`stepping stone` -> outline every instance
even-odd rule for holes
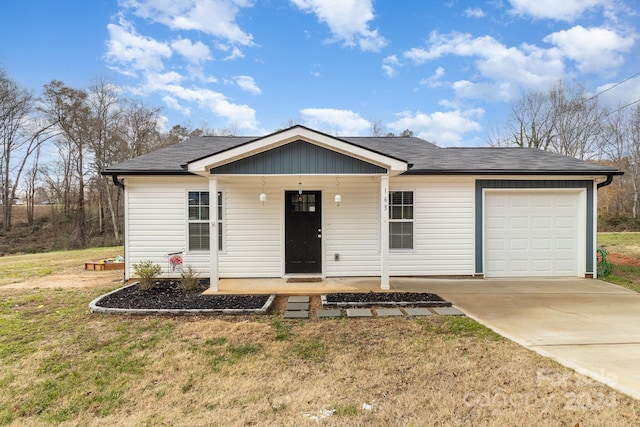
[[[403,316],[403,313],[397,308],[383,308],[379,309],[375,309],[379,317],[386,317]]]
[[[446,315],[457,316],[463,315],[465,314],[456,308],[452,307],[436,307],[432,309],[438,314],[442,315]]]
[[[309,317],[309,311],[304,311],[300,310],[298,311],[285,311],[283,317],[283,318],[288,319],[308,319]]]
[[[433,315],[433,312],[432,312],[428,309],[424,307],[412,307],[410,308],[404,308],[404,310],[407,314],[409,316],[428,316]]]
[[[285,310],[290,311],[304,310],[308,311],[309,309],[309,303],[292,302],[288,302],[286,306]]]
[[[291,303],[309,303],[310,301],[310,297],[308,296],[289,296],[288,298],[288,302]]]
[[[353,318],[358,317],[372,317],[373,315],[370,309],[358,308],[350,308],[348,309],[347,310],[347,317]]]
[[[342,316],[342,311],[339,309],[327,309],[323,310],[319,310],[316,314],[318,318],[341,318]]]

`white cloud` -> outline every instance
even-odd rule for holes
[[[390,55],[383,59],[383,63],[382,68],[385,73],[388,77],[395,77],[397,74],[397,68],[401,67],[402,65],[398,59],[396,55]]]
[[[179,38],[171,42],[171,48],[178,53],[187,59],[190,63],[199,64],[211,59],[211,55],[209,47],[199,41],[195,43],[188,39],[183,38]]]
[[[597,88],[596,93],[599,93],[608,90],[599,96],[599,99],[606,103],[610,107],[615,109],[640,99],[640,77],[636,77],[614,87],[613,86],[617,83],[607,83]],[[634,108],[633,106],[626,109]]]
[[[472,18],[481,18],[485,16],[485,12],[480,8],[474,8],[468,7],[464,12],[465,16]]]
[[[228,123],[235,126],[240,129],[249,130],[254,130],[258,129],[258,123],[255,118],[255,110],[244,104],[235,104],[229,101],[227,97],[221,93],[203,88],[187,88],[180,85],[167,85],[162,90],[175,100],[181,100],[192,103],[196,103],[200,108],[207,109],[219,116],[226,119]]]
[[[315,14],[318,20],[327,24],[334,36],[334,40],[341,40],[348,46],[354,46],[358,44],[361,50],[366,51],[378,52],[388,44],[387,40],[379,34],[377,29],[370,29],[369,22],[374,19],[372,0],[291,0],[291,2],[304,12]]]
[[[444,146],[451,145],[461,145],[464,141],[464,135],[471,132],[479,132],[482,128],[478,121],[484,114],[484,110],[479,108],[462,111],[458,110],[445,112],[436,112],[429,114],[418,112],[405,111],[397,114],[399,120],[386,124],[389,128],[394,130],[399,133],[406,129],[412,130],[416,136]]]
[[[424,79],[423,79],[418,83],[421,85],[425,85],[431,88],[439,87],[442,86],[442,82],[439,80],[444,76],[445,72],[445,71],[443,67],[438,67],[435,71],[433,75],[428,78]]]
[[[579,25],[566,30],[553,33],[545,37],[543,41],[556,45],[563,55],[577,62],[580,70],[584,72],[596,72],[619,66],[624,62],[624,54],[630,51],[634,44],[634,39],[630,37],[624,37],[612,30],[601,28],[585,28]]]
[[[247,46],[253,45],[253,36],[245,32],[235,23],[236,17],[242,8],[253,7],[252,2],[247,0],[124,0],[120,3],[125,7],[133,10],[134,15],[163,24],[174,30],[193,30],[208,34],[235,44]]]
[[[260,88],[256,84],[253,77],[242,75],[240,76],[236,76],[235,79],[236,84],[242,89],[246,91],[255,95],[258,95],[262,93]]]
[[[309,122],[310,126],[329,127],[338,134],[343,135],[357,135],[370,128],[370,122],[364,119],[354,112],[350,110],[341,110],[329,108],[307,108],[299,111],[305,118],[305,122]]]
[[[580,17],[587,10],[600,6],[608,7],[611,0],[509,0],[513,8],[512,12],[518,15],[527,15],[536,18],[542,18],[568,21],[570,22]]]
[[[107,46],[106,56],[109,61],[121,64],[129,67],[135,70],[150,70],[159,71],[164,68],[163,59],[171,57],[172,51],[169,46],[150,37],[143,36],[137,33],[130,23],[122,19],[119,24],[109,24],[107,27],[110,37]],[[124,69],[125,73],[132,74],[131,70]]]
[[[563,77],[564,69],[561,52],[557,48],[547,49],[542,49],[532,45],[524,44],[518,47],[508,47],[489,36],[473,38],[470,34],[454,33],[443,35],[432,33],[429,39],[427,48],[413,48],[405,52],[403,56],[418,65],[449,55],[476,58],[475,63],[481,76],[489,80],[481,85],[475,85],[475,91],[466,91],[466,96],[473,95],[483,98],[496,98],[495,87],[498,81],[501,85],[508,84],[528,88],[549,88],[559,79]],[[458,91],[469,86],[458,85]],[[488,92],[479,91],[482,87],[486,88]],[[504,94],[513,92],[504,91],[498,92]],[[511,98],[504,98],[505,102]]]

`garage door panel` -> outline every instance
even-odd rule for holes
[[[534,229],[543,229],[547,230],[552,228],[553,224],[553,219],[550,217],[546,216],[544,217],[534,217],[533,220],[533,225]]]
[[[534,238],[533,241],[533,246],[534,250],[541,250],[548,251],[552,249],[552,242],[550,238]]]
[[[511,229],[528,229],[529,227],[529,220],[527,217],[521,216],[513,216],[509,218],[509,222],[508,222]]]
[[[576,276],[578,272],[578,241],[577,216],[579,212],[579,194],[572,192],[528,192],[524,190],[517,192],[485,193],[485,238],[484,242],[485,254],[485,276],[492,277],[551,276]]]
[[[544,275],[552,271],[552,267],[553,263],[551,259],[537,259],[533,261],[532,260],[532,265],[533,271]]]
[[[529,249],[529,240],[524,238],[511,238],[513,239],[509,239],[509,246],[510,250],[520,251],[525,250],[525,251]]]

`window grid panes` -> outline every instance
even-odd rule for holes
[[[188,218],[189,222],[188,229],[188,243],[189,251],[208,251],[210,248],[210,228],[209,224],[210,214],[210,208],[209,193],[202,191],[190,191],[188,194]],[[222,250],[223,237],[222,232],[222,193],[218,192],[217,202],[218,216],[218,249]]]
[[[414,231],[413,223],[414,215],[413,192],[407,191],[398,191],[396,192],[390,192],[389,217],[389,245],[390,249],[413,249]]]

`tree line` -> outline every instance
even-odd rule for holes
[[[121,88],[109,81],[98,79],[86,89],[74,88],[54,79],[44,86],[41,94],[36,95],[21,86],[0,69],[0,203],[2,207],[2,230],[11,231],[13,202],[18,198],[23,199],[27,207],[27,222],[33,225],[35,205],[45,203],[51,205],[56,227],[68,236],[68,247],[84,247],[90,244],[94,236],[110,236],[109,243],[122,243],[122,190],[99,173],[109,166],[194,136],[209,135],[234,135],[235,129],[191,129],[177,125],[163,132],[161,109],[147,106],[141,102],[123,97]],[[599,205],[604,215],[638,217],[640,207],[640,106],[638,102],[614,108],[604,106],[597,95],[590,95],[581,84],[560,82],[549,91],[528,91],[513,103],[505,124],[488,138],[490,145],[542,149],[585,160],[600,162],[617,167],[625,172],[624,177],[617,177],[612,185],[600,190]],[[385,132],[381,121],[371,121],[371,136],[397,136]],[[400,136],[413,136],[413,132],[407,129]]]
[[[602,217],[618,218],[623,217],[638,218],[640,204],[640,100],[626,104],[613,107],[603,104],[599,97],[604,91],[594,95],[589,93],[582,84],[559,81],[550,91],[530,91],[511,104],[510,113],[504,126],[496,131],[490,138],[490,144],[494,146],[511,146],[552,151],[559,154],[613,166],[625,172],[624,176],[615,178],[613,184],[599,191],[599,211]]]

